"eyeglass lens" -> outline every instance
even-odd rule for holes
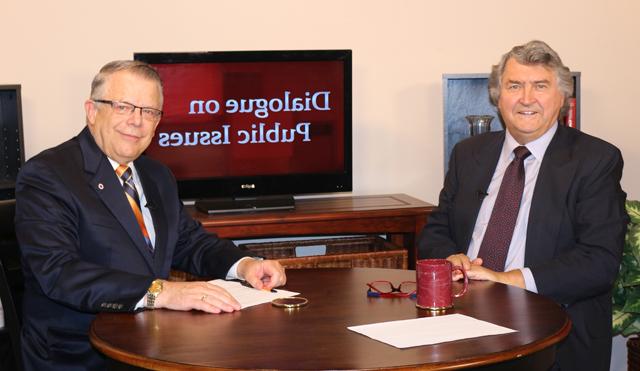
[[[139,107],[128,103],[120,102],[114,102],[113,105],[116,111],[121,114],[133,114],[136,108],[140,108],[141,114],[143,118],[150,121],[155,120],[160,116],[160,112],[154,109],[148,108]]]

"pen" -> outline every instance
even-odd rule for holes
[[[254,288],[251,284],[244,280],[242,280],[240,281],[241,285],[242,285],[249,288]],[[277,293],[277,290],[273,289],[267,290],[268,289],[263,289],[263,290],[272,292],[273,293]]]

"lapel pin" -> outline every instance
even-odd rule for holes
[[[104,185],[102,183],[98,183],[98,189],[102,190],[104,189]]]

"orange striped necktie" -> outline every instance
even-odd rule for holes
[[[149,251],[153,253],[154,249],[144,222],[143,216],[140,207],[140,202],[138,194],[133,181],[133,176],[132,169],[126,165],[120,164],[115,172],[122,180],[125,193],[130,205],[139,225]]]

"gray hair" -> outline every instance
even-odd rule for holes
[[[492,105],[497,106],[501,90],[502,78],[507,61],[512,58],[517,62],[524,65],[541,65],[554,71],[556,75],[558,86],[564,97],[564,101],[563,112],[568,106],[568,99],[573,95],[574,83],[570,70],[562,62],[558,54],[543,41],[534,40],[525,44],[513,47],[509,52],[503,55],[499,63],[493,66],[489,79],[489,94]]]
[[[91,99],[100,99],[104,89],[105,84],[110,75],[119,71],[128,71],[136,75],[152,81],[156,82],[159,88],[161,103],[163,99],[162,90],[163,90],[162,81],[156,69],[144,62],[132,60],[117,60],[105,64],[94,78],[91,84],[91,91],[90,95]]]

